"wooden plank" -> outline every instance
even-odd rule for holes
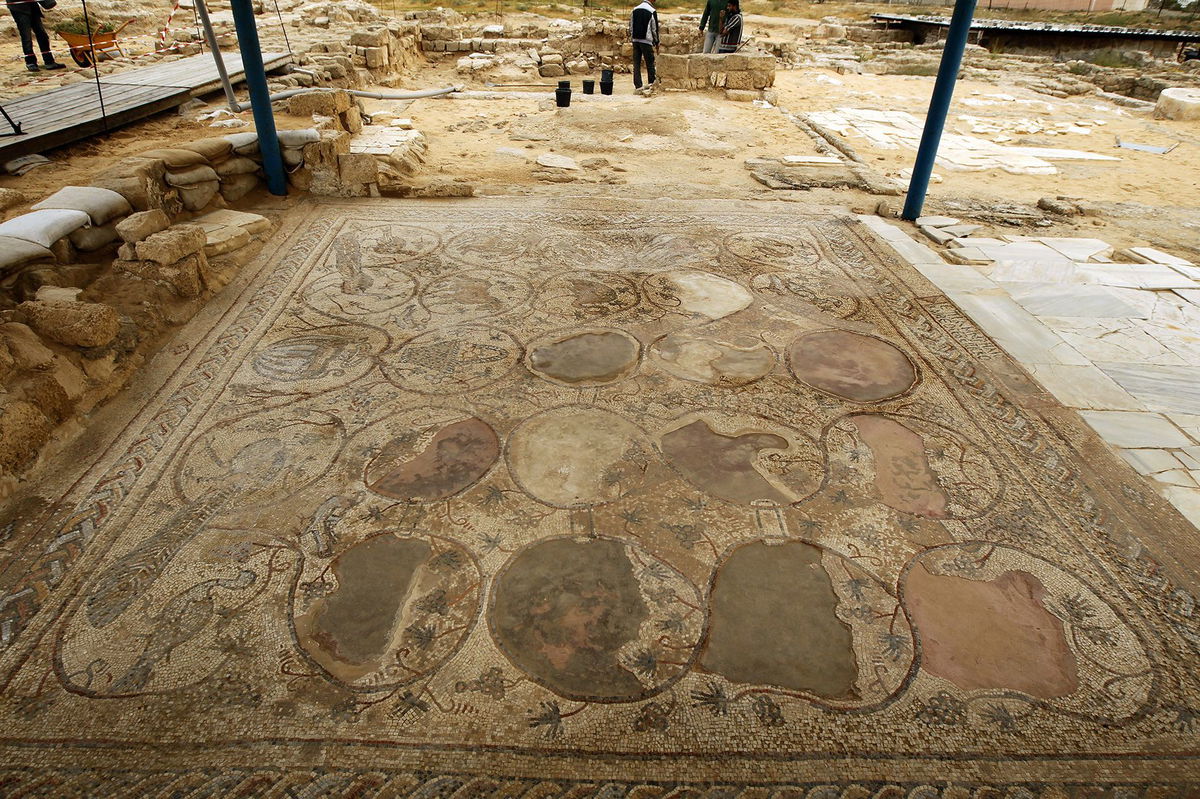
[[[107,76],[103,80],[113,83],[133,85],[173,86],[190,88],[194,94],[203,93],[219,88],[219,74],[210,53],[203,53],[187,58]],[[223,59],[231,81],[237,83],[244,79],[244,72],[239,52],[223,52]],[[264,67],[269,70],[282,66],[292,59],[287,53],[268,52],[263,54]]]
[[[28,154],[41,152],[117,128],[167,109],[179,106],[191,96],[187,90],[173,87],[105,87],[105,114],[101,114],[95,83],[72,85],[29,96],[5,105],[11,116],[22,125],[22,136],[0,138],[0,162]]]

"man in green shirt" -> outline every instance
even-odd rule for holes
[[[705,33],[703,53],[717,53],[722,21],[726,6],[726,0],[706,0],[706,6],[700,21],[699,29]]]

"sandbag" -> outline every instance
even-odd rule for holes
[[[232,144],[224,137],[214,137],[199,140],[179,145],[179,148],[193,151],[201,155],[212,165],[218,164],[231,156],[233,149]]]
[[[262,167],[258,162],[250,158],[242,156],[234,156],[214,168],[219,177],[223,180],[227,177],[242,174],[251,174],[256,172]]]
[[[230,134],[224,137],[231,145],[235,154],[249,156],[258,155],[259,151],[258,142],[258,136],[256,132],[242,132],[240,133]]]
[[[304,163],[304,155],[303,148],[299,147],[284,147],[281,152],[282,158],[286,166],[293,167],[297,167]]]
[[[161,148],[138,153],[139,157],[163,161],[169,170],[180,170],[199,165],[207,165],[207,159],[195,151],[177,148]]]
[[[166,173],[165,180],[168,185],[182,188],[219,179],[217,173],[212,167],[206,165],[202,166],[196,166],[189,169],[178,171],[170,171]]]
[[[238,174],[229,176],[221,181],[220,192],[223,198],[228,202],[236,202],[258,186],[260,182],[256,174]]]
[[[23,265],[40,260],[55,260],[52,252],[47,248],[35,243],[22,239],[5,236],[0,236],[0,274],[6,274]]]
[[[278,137],[280,145],[284,147],[301,147],[306,144],[321,140],[319,130],[308,128],[310,129],[288,130],[284,130],[278,131]]]
[[[104,225],[118,217],[131,213],[132,207],[128,200],[120,194],[109,189],[93,186],[66,186],[40,202],[32,206],[33,210],[56,209],[78,210],[87,213],[93,225]]]
[[[0,224],[0,235],[20,239],[38,244],[48,249],[55,242],[81,227],[89,225],[90,221],[88,214],[82,211],[70,209],[42,209],[15,217]]]
[[[118,236],[114,224],[81,228],[68,235],[70,240],[77,250],[84,252],[95,251],[116,240]]]
[[[190,211],[198,211],[208,205],[216,195],[220,186],[218,180],[213,180],[178,188],[184,207]]]

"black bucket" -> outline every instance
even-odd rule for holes
[[[568,81],[568,86],[565,87],[561,86],[555,91],[556,107],[569,107],[572,93]]]
[[[614,84],[610,81],[606,82],[601,80],[600,85],[600,90],[602,95],[612,95],[613,89]]]
[[[601,72],[601,83],[613,83],[614,71],[610,69],[603,69]]]
[[[591,95],[594,94],[595,82],[594,80],[586,80],[586,79],[582,81],[583,93],[587,95]]]
[[[569,91],[571,88],[571,82],[568,78],[567,80],[560,80],[558,83],[558,89],[564,89]]]

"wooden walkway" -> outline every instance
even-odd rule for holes
[[[177,107],[192,98],[220,89],[219,77],[210,53],[202,53],[191,57],[101,77],[98,88],[96,81],[80,82],[3,102],[4,108],[13,119],[22,124],[22,135],[0,138],[0,164],[25,154],[38,153],[115,129],[160,112]],[[223,53],[230,80],[236,84],[245,78],[239,53]],[[291,60],[287,53],[264,53],[264,64],[268,70],[279,68]],[[0,129],[7,125],[0,118]]]

